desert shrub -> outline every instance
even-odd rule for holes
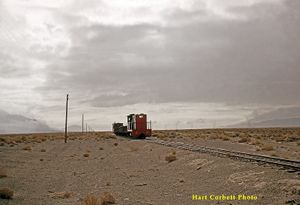
[[[296,142],[296,141],[300,140],[300,137],[298,136],[290,136],[286,138],[286,141],[291,142]]]
[[[116,142],[115,141],[114,146],[118,146],[118,143]]]
[[[257,139],[261,139],[261,135],[255,135],[256,140]]]
[[[258,145],[262,143],[258,140],[253,140],[253,142],[252,140],[250,144],[253,145]]]
[[[86,153],[82,155],[85,157],[89,157],[89,155],[90,154]]]
[[[260,148],[262,148],[262,150],[266,151],[270,151],[274,150],[273,146],[271,145],[264,145]]]
[[[172,153],[168,155],[165,157],[165,160],[169,163],[175,161],[177,158],[175,154]]]
[[[101,205],[101,198],[97,197],[93,195],[89,195],[87,196],[83,199],[82,203],[79,204],[81,205]]]
[[[212,133],[209,137],[209,138],[215,140],[213,139],[217,139],[220,138],[216,135],[212,135]]]
[[[226,136],[222,136],[221,139],[224,141],[229,141],[230,139],[230,138]]]
[[[86,196],[80,204],[81,205],[104,205],[115,204],[116,202],[115,203],[115,199],[109,192],[105,192],[99,197],[97,197],[93,195],[90,195]]]
[[[22,150],[31,151],[32,149],[32,147],[30,146],[26,146],[22,148],[24,149]]]
[[[46,149],[42,149],[39,151],[43,152],[46,152]]]
[[[9,138],[5,138],[3,139],[4,143],[9,144],[13,141]]]
[[[12,199],[14,193],[13,190],[12,190],[8,188],[0,188],[0,198],[5,199]]]
[[[7,177],[7,174],[5,170],[4,169],[0,169],[0,178],[3,178]]]
[[[112,195],[112,194],[108,192],[104,192],[101,196],[101,205],[115,204],[115,199]]]
[[[235,133],[234,135],[233,133],[233,137],[239,137],[241,135],[239,133]]]
[[[248,138],[247,137],[243,137],[239,139],[238,142],[240,143],[244,143],[248,142]]]

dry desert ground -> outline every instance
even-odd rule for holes
[[[200,205],[204,204],[243,205],[253,204],[258,205],[273,205],[300,204],[300,178],[299,173],[290,173],[277,167],[215,156],[167,147],[151,143],[146,140],[136,140],[115,136],[109,132],[97,132],[85,134],[70,132],[68,142],[64,143],[63,134],[46,134],[0,135],[0,197],[0,205],[92,205],[109,204],[132,205]],[[218,129],[196,130],[166,130],[154,131],[153,136],[165,140],[176,141],[248,152],[258,153],[292,159],[300,159],[299,139],[300,133],[300,128],[273,128],[271,129]],[[223,195],[241,197],[239,200],[223,200],[219,197]],[[205,201],[205,195],[210,199]],[[243,200],[247,196],[251,198]]]

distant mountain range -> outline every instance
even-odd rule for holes
[[[263,114],[257,115],[250,119],[246,121],[236,124],[228,126],[229,127],[236,127],[240,128],[247,127],[300,127],[300,107],[289,107],[285,108],[280,108]]]
[[[250,127],[300,127],[300,107],[287,107],[285,108],[281,108],[265,113],[257,115],[253,115],[254,117],[239,123],[228,126],[227,127],[245,128]],[[7,113],[6,111],[0,110],[0,134],[15,133],[34,133],[51,132],[64,131],[51,128],[45,123],[41,121],[34,119],[29,118],[21,115],[16,115]],[[81,126],[75,125],[71,125],[68,127],[68,131],[73,132],[81,132]]]
[[[16,115],[7,113],[6,111],[0,110],[0,134],[15,133],[32,133],[47,132],[51,132],[58,131],[50,127],[45,123],[37,120],[35,119],[28,118],[21,115]]]

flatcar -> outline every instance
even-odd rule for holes
[[[152,133],[151,125],[151,121],[149,122],[147,122],[147,115],[142,113],[140,114],[129,114],[127,117],[127,125],[125,125],[122,123],[113,123],[112,126],[112,130],[114,134],[121,136],[129,136],[134,138],[138,138],[145,139],[146,137],[150,137]]]

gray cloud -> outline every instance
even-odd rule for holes
[[[295,94],[300,87],[299,56],[300,46],[295,34],[299,33],[299,3],[292,1],[286,1],[286,9],[279,9],[280,5],[266,4],[255,4],[251,7],[233,8],[234,12],[244,15],[247,20],[234,20],[211,18],[204,20],[206,12],[201,10],[192,12],[176,10],[169,15],[171,23],[165,26],[150,24],[145,24],[118,26],[95,24],[84,26],[74,26],[71,30],[73,46],[68,56],[52,63],[47,74],[47,82],[44,86],[44,90],[69,90],[75,94],[80,92],[94,106],[113,106],[145,102],[206,102],[291,104],[299,102],[300,96]],[[113,91],[126,94],[109,94]],[[264,16],[264,10],[268,10],[268,14]],[[188,18],[190,22],[186,23]]]

